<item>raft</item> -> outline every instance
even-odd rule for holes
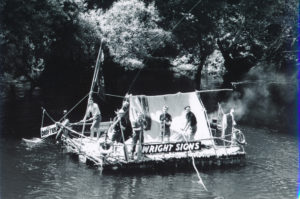
[[[239,129],[233,128],[230,134],[222,135],[222,128],[218,125],[210,123],[206,114],[206,111],[201,101],[194,92],[189,93],[181,93],[158,96],[129,96],[129,107],[126,112],[118,116],[120,120],[104,122],[100,123],[100,140],[90,136],[89,130],[91,123],[70,123],[68,119],[56,123],[48,127],[41,127],[41,137],[46,138],[53,135],[62,145],[64,149],[74,157],[82,162],[101,168],[104,171],[121,171],[132,172],[148,170],[152,171],[185,169],[189,169],[196,166],[203,169],[207,169],[226,166],[233,166],[244,165],[246,157],[246,153],[244,147],[246,143],[244,135]],[[141,111],[145,114],[144,138],[144,142],[137,141],[133,155],[132,152],[132,137],[126,140],[122,129],[118,134],[122,135],[122,139],[113,140],[111,135],[114,131],[116,124],[121,124],[121,118],[128,122],[124,125],[132,129],[132,125]],[[170,108],[170,113],[173,118],[172,124],[170,128],[171,135],[167,143],[161,139],[161,133],[159,117],[161,110],[162,104],[168,104]],[[181,130],[185,120],[183,116],[182,111],[187,104],[191,106],[197,120],[197,130],[193,137],[189,137],[189,133]]]
[[[235,123],[232,110],[230,114],[225,114],[223,110],[218,112],[218,117],[213,126],[209,119],[205,108],[200,97],[200,93],[207,92],[214,92],[219,90],[199,91],[151,96],[126,94],[123,98],[122,106],[117,112],[113,121],[101,122],[99,128],[98,123],[95,131],[100,132],[97,139],[91,136],[90,130],[92,123],[86,123],[87,116],[90,112],[91,103],[95,110],[95,114],[89,122],[95,122],[100,114],[99,106],[92,100],[95,87],[98,78],[101,56],[101,43],[94,71],[90,92],[85,96],[60,119],[56,121],[43,109],[41,132],[41,138],[45,139],[53,137],[62,145],[64,149],[74,157],[81,161],[98,167],[105,171],[131,171],[136,172],[140,170],[156,170],[154,171],[177,169],[188,169],[192,167],[209,168],[224,166],[244,165],[246,153],[243,147],[246,143],[244,135],[241,131],[234,127]],[[68,115],[86,98],[88,98],[87,108],[83,118],[80,122],[70,123],[71,119]],[[166,121],[161,120],[163,114],[167,113],[163,111],[163,107],[168,107],[168,134],[166,130]],[[48,116],[54,124],[47,126],[43,126],[44,122],[44,115]],[[227,124],[223,118],[229,117],[230,125]]]
[[[218,168],[240,166],[244,165],[246,160],[246,154],[243,146],[217,146],[204,148],[198,151],[170,152],[172,153],[142,154],[140,158],[134,157],[135,158],[126,160],[124,156],[123,149],[124,145],[120,143],[114,144],[108,150],[103,153],[103,150],[99,144],[99,142],[94,139],[86,138],[80,139],[82,138],[71,139],[67,137],[63,137],[63,147],[66,151],[69,154],[76,159],[89,165],[98,167],[105,172],[130,172],[153,171],[157,171],[192,170],[192,159],[193,157],[196,165],[199,169],[213,169]]]

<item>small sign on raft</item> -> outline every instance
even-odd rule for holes
[[[143,154],[160,153],[178,152],[182,152],[191,150],[192,151],[196,150],[200,150],[203,148],[205,148],[205,145],[201,145],[201,142],[199,141],[195,141],[193,142],[186,142],[174,143],[156,144],[144,144],[142,147],[142,152]]]
[[[50,136],[56,134],[58,129],[57,128],[56,124],[52,124],[54,125],[48,125],[50,126],[43,127],[40,129],[41,137],[41,138],[45,138]]]

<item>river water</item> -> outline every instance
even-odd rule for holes
[[[38,137],[41,118],[40,106],[45,104],[40,97],[35,96],[18,100],[4,100],[0,113],[1,125],[0,154],[0,199],[29,198],[129,198],[214,198],[218,199],[223,198],[234,199],[247,198],[251,199],[288,198],[297,198],[298,176],[298,144],[297,137],[282,131],[272,130],[261,127],[239,126],[246,136],[247,141],[246,152],[246,165],[232,168],[222,168],[202,170],[200,174],[208,192],[197,182],[198,178],[194,170],[182,172],[166,172],[126,174],[103,174],[97,169],[76,161],[66,154],[55,144],[46,142],[35,146],[29,146],[23,142],[21,138]]]

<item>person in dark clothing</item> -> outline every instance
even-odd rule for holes
[[[118,115],[113,119],[112,127],[111,125],[110,130],[110,136],[111,141],[116,142],[123,143],[123,139],[122,134],[122,132],[124,137],[124,131],[126,127],[126,122],[124,116],[125,112],[122,109],[115,113]]]
[[[189,136],[189,141],[194,140],[194,137],[197,130],[197,120],[193,112],[191,112],[191,110],[190,106],[187,106],[183,109],[185,110],[186,118],[186,123],[183,129],[184,132],[185,130],[188,136]]]
[[[123,130],[125,140],[127,140],[131,135],[132,137],[132,128],[130,124],[129,115],[129,106],[130,108],[129,99],[130,95],[128,94],[126,94],[122,103],[122,107],[121,107],[120,111],[123,111],[124,113],[123,117],[122,115],[122,121],[121,119],[122,127],[123,125],[125,127],[124,132]]]
[[[132,151],[131,149],[132,155],[132,160],[134,157],[135,150],[136,146],[138,140],[140,145],[141,146],[144,142],[144,130],[146,126],[146,121],[142,113],[138,113],[138,117],[137,118],[132,124],[133,131],[132,144]]]
[[[166,136],[168,143],[170,139],[170,128],[172,120],[172,119],[171,115],[167,112],[169,107],[165,106],[163,108],[163,113],[161,114],[159,120],[160,118],[161,128],[161,141],[164,142],[164,139]]]

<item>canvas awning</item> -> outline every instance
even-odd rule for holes
[[[129,113],[130,121],[134,121],[137,117],[137,113],[141,112],[145,115],[148,125],[144,133],[145,143],[152,142],[160,142],[160,124],[159,117],[162,112],[162,107],[166,104],[169,108],[168,113],[172,116],[171,133],[170,141],[183,141],[183,137],[179,135],[181,135],[181,130],[184,126],[186,122],[184,109],[188,104],[191,108],[191,111],[195,114],[197,121],[197,131],[195,135],[195,140],[210,138],[212,137],[208,125],[205,112],[206,111],[202,103],[194,91],[189,93],[181,93],[165,95],[153,96],[138,95],[129,97],[130,102],[130,106]],[[205,141],[205,144],[212,144],[212,141]]]

